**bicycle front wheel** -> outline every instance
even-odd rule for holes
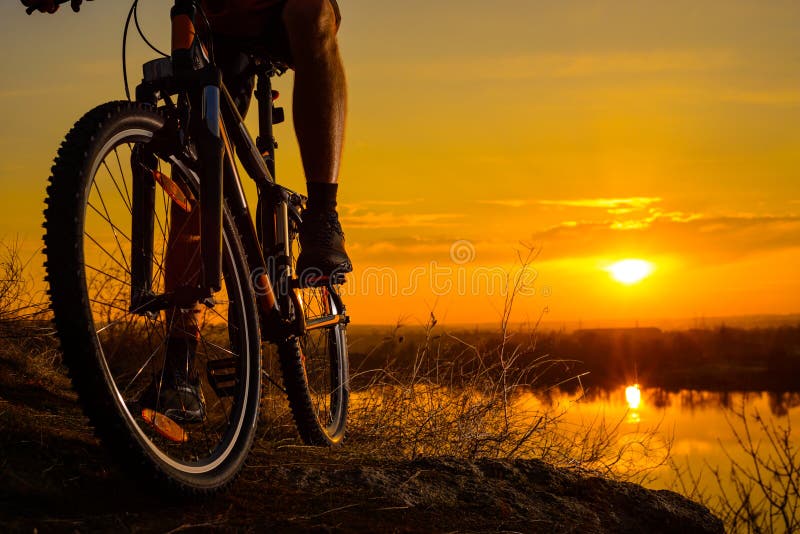
[[[340,444],[345,437],[349,403],[349,363],[346,333],[347,317],[336,285],[301,284],[299,280],[295,279],[299,308],[294,313],[303,313],[306,329],[303,335],[294,337],[280,344],[278,348],[284,383],[294,419],[301,438],[308,444],[326,446]],[[297,227],[293,223],[290,229],[292,261],[294,265],[300,250]]]
[[[85,412],[101,438],[121,464],[137,472],[147,471],[182,493],[206,494],[230,484],[243,465],[254,438],[260,398],[260,338],[255,301],[242,246],[229,213],[223,213],[223,286],[211,305],[165,306],[145,311],[135,303],[137,272],[146,272],[151,295],[167,295],[167,279],[199,280],[200,260],[185,260],[183,273],[165,272],[175,245],[187,233],[177,228],[176,211],[200,210],[197,177],[182,160],[182,155],[138,157],[142,148],[165,123],[161,115],[151,106],[126,102],[104,104],[86,114],[66,136],[52,170],[45,214],[46,270],[55,322],[65,361]],[[158,402],[145,404],[148,394],[159,399],[173,355],[177,317],[190,316],[196,347],[183,360],[194,394],[202,400],[202,415],[192,422],[171,419],[161,412]],[[143,186],[138,176],[146,176],[149,202],[135,200]],[[141,251],[144,242],[148,250],[143,261]]]

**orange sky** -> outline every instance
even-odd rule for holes
[[[431,307],[448,322],[496,321],[503,299],[498,281],[513,265],[521,242],[540,247],[531,291],[517,302],[517,320],[536,319],[546,306],[549,321],[668,318],[800,312],[800,54],[800,4],[793,1],[650,2],[408,1],[401,5],[363,0],[340,0],[344,17],[340,38],[350,84],[350,113],[340,203],[350,251],[357,267],[348,292],[351,314],[361,323],[425,320]],[[76,16],[66,9],[53,16],[26,17],[15,1],[0,5],[0,45],[5,52],[0,63],[0,176],[4,195],[0,237],[19,238],[29,254],[38,247],[46,175],[60,139],[83,112],[102,101],[122,98],[119,50],[127,1],[97,0]],[[300,188],[303,182],[291,125],[279,126],[279,180]],[[642,258],[656,265],[653,274],[638,284],[621,286],[603,268],[623,258]],[[168,1],[142,0],[140,10],[146,32],[161,46],[168,42]],[[133,37],[129,64],[135,78],[147,52]],[[291,75],[277,82],[289,107]]]

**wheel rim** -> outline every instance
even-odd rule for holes
[[[201,423],[181,424],[188,440],[182,444],[168,439],[142,418],[140,399],[144,390],[153,383],[163,384],[165,354],[175,315],[164,311],[149,317],[129,312],[130,277],[131,195],[132,184],[131,155],[134,146],[152,137],[152,132],[145,129],[127,129],[111,137],[101,149],[89,174],[92,178],[87,185],[82,242],[86,294],[89,302],[98,355],[118,409],[139,442],[162,462],[184,473],[201,474],[214,470],[228,458],[244,428],[246,417],[246,402],[251,394],[250,361],[244,354],[250,343],[247,321],[243,319],[242,305],[246,294],[246,282],[236,270],[233,246],[226,235],[223,242],[224,289],[216,295],[217,303],[214,308],[203,307],[196,318],[199,335],[197,353],[193,360],[205,399],[207,415]],[[171,222],[168,212],[172,201],[163,189],[157,186],[154,220],[153,289],[157,294],[164,291],[164,260],[169,250],[168,236]],[[236,390],[229,398],[210,385],[206,377],[208,362],[233,361]],[[160,160],[158,171],[169,172],[169,165]]]

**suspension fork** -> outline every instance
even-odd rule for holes
[[[201,275],[201,297],[208,297],[221,289],[222,265],[223,166],[224,148],[220,125],[221,85],[222,81],[219,69],[207,64],[206,54],[197,36],[195,25],[196,8],[194,0],[176,0],[171,12],[172,28],[172,60],[174,73],[179,76],[194,71],[202,71],[201,75],[189,92],[191,110],[189,129],[202,160],[199,170],[201,206],[200,219]]]
[[[131,155],[132,181],[132,197],[131,201],[132,215],[131,246],[131,311],[135,311],[152,297],[154,225],[154,214],[156,185],[154,177],[149,169],[155,169],[158,162],[152,153],[145,153],[141,145],[137,145]]]

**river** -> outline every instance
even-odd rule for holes
[[[754,459],[746,450],[750,442],[762,463],[768,463],[770,458],[778,459],[781,446],[775,447],[769,438],[785,438],[796,453],[800,447],[800,435],[790,428],[800,428],[800,393],[746,392],[717,392],[692,390],[670,391],[629,386],[582,396],[560,392],[550,397],[549,402],[564,409],[563,417],[573,428],[588,428],[603,421],[607,427],[616,427],[616,446],[624,447],[648,438],[655,449],[667,444],[671,462],[658,466],[665,456],[658,449],[640,457],[640,467],[649,469],[643,483],[654,489],[670,489],[688,493],[695,484],[707,498],[725,498],[729,500],[736,495],[735,485],[730,476],[732,463],[737,463],[749,474],[756,475]],[[683,472],[682,482],[688,486],[682,487],[675,466]],[[720,475],[718,483],[712,472],[718,467]],[[530,403],[542,403],[540,398],[530,399]],[[795,494],[794,505],[800,504]]]

